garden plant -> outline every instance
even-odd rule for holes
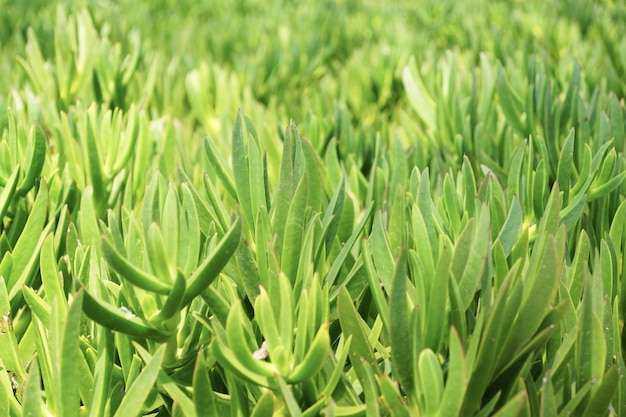
[[[204,416],[407,416],[626,416],[626,155],[626,3],[617,0],[321,1],[0,0],[0,417]]]

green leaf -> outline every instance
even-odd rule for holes
[[[129,312],[124,312],[96,299],[83,289],[85,293],[83,307],[85,314],[94,321],[111,330],[118,331],[130,335],[140,337],[149,338],[156,341],[165,341],[169,336],[169,334],[153,328],[146,325],[144,321],[138,318]]]
[[[169,269],[173,272],[179,264],[181,260],[178,259],[179,251],[179,231],[180,227],[179,220],[179,201],[178,194],[173,186],[170,185],[164,203],[161,225],[164,246],[167,256],[165,259],[167,261]]]
[[[212,283],[229,261],[239,246],[241,238],[241,219],[237,218],[228,231],[220,241],[217,246],[213,251],[196,269],[188,280],[184,298],[181,304],[186,305]]]
[[[18,341],[15,334],[12,321],[9,297],[5,283],[4,277],[0,276],[0,311],[4,312],[0,318],[0,360],[5,369],[14,373],[22,381],[26,378],[26,374],[19,350]]]
[[[202,351],[200,351],[197,356],[193,377],[193,399],[195,411],[197,416],[210,417],[217,417],[218,415],[214,397],[212,385],[209,377],[205,359]]]
[[[528,401],[528,395],[526,391],[522,391],[514,397],[495,413],[493,417],[509,417],[526,416],[530,416],[530,413]]]
[[[447,302],[448,298],[448,282],[450,278],[450,261],[451,255],[449,247],[447,243],[443,243],[439,252],[439,256],[429,297],[427,297],[426,315],[430,318],[424,332],[424,347],[428,347],[438,352],[440,346],[444,344],[449,325],[448,310]]]
[[[574,156],[574,151],[575,137],[576,133],[575,128],[571,128],[569,133],[562,147],[557,169],[557,180],[561,189],[563,189],[565,194],[564,200],[564,204],[567,204],[571,181],[575,167],[573,162]]]
[[[449,416],[458,415],[461,410],[465,393],[467,388],[468,376],[467,366],[463,351],[463,347],[458,334],[455,329],[451,330],[449,339],[450,357],[448,375],[440,405],[437,415],[442,417]]]
[[[133,382],[131,386],[127,389],[122,401],[113,417],[139,416],[142,413],[146,399],[152,390],[157,379],[165,353],[166,345],[161,345],[156,351],[150,360],[147,362],[145,367]]]
[[[303,161],[304,159],[304,167],[308,183],[308,204],[317,211],[321,211],[323,202],[322,181],[319,157],[309,141],[305,138],[301,138]]]
[[[409,321],[411,311],[409,308],[407,294],[407,252],[403,250],[397,264],[390,293],[389,312],[389,316],[393,318],[390,323],[389,333],[390,335],[390,347],[395,360],[392,363],[396,376],[400,383],[403,390],[411,397],[417,394],[415,384],[415,379],[416,375],[412,375],[413,365],[413,357],[416,346],[412,346],[411,339],[419,336],[409,334],[411,328]]]
[[[418,380],[420,384],[419,391],[424,400],[424,407],[423,411],[425,415],[434,415],[441,407],[444,389],[444,382],[442,369],[440,364],[432,350],[428,349],[424,349],[419,356],[418,363],[419,375]]]
[[[47,325],[49,320],[50,314],[50,307],[48,303],[40,298],[34,290],[30,287],[26,286],[22,286],[22,293],[28,306],[35,315],[41,320],[44,325]]]
[[[266,362],[254,356],[252,349],[257,349],[256,342],[250,338],[249,322],[243,311],[241,303],[237,302],[232,308],[227,320],[226,329],[226,338],[230,349],[233,353],[238,361],[245,366],[247,370],[260,376],[269,378],[281,371],[280,364],[273,361],[280,358],[271,358],[271,363]],[[270,323],[264,327],[269,347],[273,348],[276,353],[281,346],[281,337],[279,334],[276,322]]]
[[[219,154],[212,141],[207,138],[204,142],[204,147],[205,153],[212,167],[220,179],[226,190],[233,198],[237,198],[236,186],[231,174],[228,170],[227,166]]]
[[[507,80],[503,67],[498,64],[497,71],[496,89],[499,100],[500,106],[508,122],[515,131],[522,136],[523,136],[527,133],[524,125],[518,115],[522,114],[524,107],[522,101],[512,89]]]
[[[65,294],[61,284],[54,249],[54,234],[49,234],[44,241],[41,249],[40,262],[40,269],[42,282],[45,293],[45,298],[48,304],[51,305],[54,299],[65,300]]]
[[[381,394],[381,402],[383,403],[384,411],[395,417],[410,417],[410,412],[402,396],[399,392],[399,389],[396,382],[391,380],[387,375],[383,375],[375,378],[380,388]]]
[[[103,255],[110,267],[118,273],[123,280],[126,280],[140,288],[160,294],[164,295],[169,293],[171,289],[169,284],[149,273],[143,271],[131,264],[128,260],[118,253],[111,243],[105,237],[101,241],[101,248]]]
[[[252,417],[262,417],[274,415],[274,406],[275,398],[273,393],[269,391],[265,391],[258,400],[250,415]],[[204,415],[203,413],[198,415]]]
[[[506,256],[510,254],[513,247],[519,236],[523,221],[523,215],[521,206],[517,197],[514,195],[512,199],[510,208],[503,226],[495,240],[500,242]]]
[[[237,197],[245,221],[251,228],[254,224],[254,218],[252,206],[250,182],[250,175],[248,163],[248,148],[250,144],[246,145],[244,142],[244,136],[243,115],[239,109],[233,130],[232,137],[232,160],[234,180],[237,192]],[[251,173],[258,176],[261,173]]]
[[[414,77],[415,58],[411,56],[410,65],[405,67],[402,72],[402,78],[405,89],[410,102],[413,108],[428,128],[435,130],[436,125],[435,114],[436,105],[434,101],[428,93],[418,72],[416,73],[416,77]]]
[[[172,264],[169,258],[172,253],[166,250],[164,237],[159,227],[156,223],[151,223],[146,237],[146,249],[152,270],[157,277],[162,281],[171,285],[174,281],[176,273],[171,266]]]
[[[370,290],[379,315],[383,323],[384,328],[388,333],[390,330],[390,323],[388,305],[385,295],[382,288],[382,279],[374,268],[372,257],[368,248],[368,245],[364,239],[361,246],[362,257],[369,284],[369,290]]]
[[[83,120],[82,130],[80,136],[83,150],[86,154],[83,156],[86,169],[93,193],[95,205],[95,211],[98,212],[102,209],[102,200],[106,198],[106,193],[104,181],[105,177],[103,170],[103,165],[100,154],[100,140],[96,136],[98,113],[97,107],[94,102],[88,109]]]
[[[111,380],[112,371],[115,359],[114,335],[108,329],[97,325],[95,333],[98,344],[97,356],[94,371],[94,382],[93,393],[89,410],[89,417],[94,417],[103,415],[110,396]],[[122,352],[119,357],[123,357]]]
[[[521,306],[518,310],[518,317],[512,325],[508,339],[502,352],[506,352],[500,358],[501,362],[511,352],[518,350],[521,345],[527,342],[536,331],[550,310],[558,291],[561,272],[563,249],[556,246],[556,241],[552,236],[548,236],[539,259],[537,269],[532,269],[524,285],[526,289]],[[501,367],[505,363],[499,362]]]
[[[353,246],[370,216],[372,211],[373,205],[371,202],[366,209],[362,219],[354,229],[352,234],[348,240],[343,246],[341,250],[333,262],[331,267],[325,278],[325,283],[329,286],[333,285],[341,268],[345,261]],[[337,291],[331,295],[330,300],[334,300],[335,296],[337,295]]]
[[[260,292],[254,303],[255,317],[267,344],[267,348],[272,362],[277,368],[281,375],[286,376],[289,370],[289,365],[290,359],[288,350],[292,347],[286,343],[283,339],[289,337],[282,333],[279,329],[280,320],[281,316],[276,317],[273,310],[268,294],[262,286]],[[229,314],[229,322],[233,322],[235,319],[231,319]],[[289,301],[281,299],[281,302],[287,303]]]
[[[509,163],[509,174],[507,178],[507,200],[512,202],[513,196],[517,196],[518,199],[522,199],[523,203],[524,193],[524,188],[522,184],[522,169],[527,143],[527,139],[524,139],[514,152]]]
[[[59,389],[61,397],[59,414],[66,416],[79,416],[78,412],[80,401],[78,384],[75,382],[79,380],[79,368],[75,365],[78,359],[78,355],[82,354],[79,349],[79,338],[81,330],[81,317],[84,294],[84,291],[79,291],[72,301],[65,317],[61,342],[61,349],[57,351],[58,358],[54,359],[60,364],[59,368],[55,368],[59,374],[56,379],[59,383]],[[59,320],[65,311],[65,299],[55,299],[52,307]]]
[[[579,309],[579,331],[578,340],[576,346],[576,369],[577,379],[581,385],[589,381],[593,381],[601,376],[605,368],[604,362],[605,360],[607,347],[601,322],[594,312],[597,307],[594,302],[594,296],[595,290],[592,280],[600,277],[593,276],[586,280],[582,303]]]
[[[16,190],[18,177],[20,172],[20,167],[16,166],[13,170],[10,176],[0,194],[0,219],[4,219],[5,216],[13,199]]]
[[[186,392],[182,390],[178,384],[163,370],[163,367],[159,367],[156,382],[156,387],[159,391],[164,392],[179,405],[181,410],[185,416],[194,416],[194,406],[192,401]],[[150,363],[164,346],[167,351],[167,346],[163,345],[154,354],[154,356],[149,353],[142,347],[136,343],[132,345],[144,362]],[[154,387],[153,383],[150,387]],[[135,382],[138,382],[135,377]]]
[[[85,245],[94,246],[94,251],[95,249],[100,256],[100,250],[99,245],[95,244],[99,241],[100,233],[98,226],[98,216],[93,202],[94,190],[91,186],[87,186],[83,191],[80,203],[80,209],[81,215],[78,221],[78,226],[82,243]]]
[[[159,311],[154,314],[148,319],[150,323],[156,326],[160,326],[167,329],[171,326],[165,322],[181,311],[179,310],[185,307],[182,304],[186,289],[186,282],[184,276],[179,273],[176,278],[169,294]]]
[[[26,282],[27,277],[24,273],[28,274],[28,270],[34,262],[39,263],[39,250],[38,249],[41,245],[42,230],[44,230],[48,205],[48,190],[46,185],[42,183],[25,225],[15,246],[12,252],[13,261],[13,265],[10,276],[8,277],[7,286],[10,294],[14,293],[17,289],[21,289],[21,284]]]
[[[26,161],[24,163],[25,170],[24,176],[19,186],[16,191],[16,195],[22,195],[29,191],[35,184],[36,179],[40,176],[45,162],[46,150],[47,152],[44,134],[39,126],[34,125],[30,127],[29,138],[29,144]]]
[[[328,332],[328,324],[324,323],[319,329],[306,354],[302,360],[294,368],[287,379],[288,383],[297,383],[305,380],[311,378],[319,372],[325,364],[325,360],[328,354],[330,346],[330,338]]]
[[[23,417],[41,417],[42,413],[43,403],[40,390],[41,382],[39,367],[37,360],[36,359],[31,363],[29,375],[24,391],[23,397],[22,414]]]
[[[602,378],[602,381],[600,385],[594,388],[589,402],[584,412],[584,416],[597,417],[605,416],[613,400],[614,395],[619,385],[619,374],[617,366],[613,365],[607,371]]]
[[[388,233],[385,232],[382,216],[382,212],[378,211],[375,215],[370,236],[368,242],[372,248],[372,256],[381,282],[385,291],[389,292],[392,285],[392,280],[394,268],[394,260],[389,241]]]
[[[183,199],[182,210],[180,214],[181,224],[181,232],[179,236],[179,260],[183,273],[187,277],[197,265],[200,254],[200,224],[198,211],[194,202],[192,193],[187,184],[183,183],[181,187]]]
[[[483,204],[478,218],[473,218],[468,222],[459,239],[455,248],[451,269],[458,283],[458,288],[462,303],[460,307],[464,311],[468,309],[478,288],[485,267],[490,246],[489,243],[489,215],[487,206]]]
[[[291,417],[298,417],[302,416],[301,410],[290,388],[285,381],[281,376],[277,375],[276,377],[279,385],[279,389]]]
[[[560,216],[568,232],[573,230],[576,223],[579,219],[586,205],[587,199],[587,194],[579,194],[573,201],[561,211]]]
[[[551,378],[546,374],[543,379],[542,383],[541,392],[540,413],[540,417],[555,417],[558,415],[557,408],[557,403]]]
[[[350,345],[349,354],[352,361],[359,361],[363,360],[375,365],[376,361],[372,347],[368,339],[367,327],[355,308],[346,287],[341,287],[337,297],[337,309],[342,330],[346,337],[351,337],[352,341]]]
[[[302,176],[290,203],[285,225],[281,258],[281,270],[289,279],[293,283],[295,282],[301,248],[304,223],[305,208],[307,207],[308,189],[308,180],[306,176]]]

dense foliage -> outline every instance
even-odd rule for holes
[[[625,316],[626,312],[626,161],[624,152],[626,133],[626,5],[618,1],[330,1],[184,0],[0,1],[0,416],[372,416],[626,416]]]

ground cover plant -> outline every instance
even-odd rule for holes
[[[297,2],[157,0],[0,2],[0,314],[0,416],[489,416],[626,416],[625,316],[626,206],[625,136],[626,6],[616,1],[549,1]]]

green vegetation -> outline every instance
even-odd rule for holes
[[[118,0],[48,2],[0,0],[0,416],[382,416],[626,416],[625,316],[626,312],[626,107],[626,5],[617,1],[328,1],[317,2]]]

